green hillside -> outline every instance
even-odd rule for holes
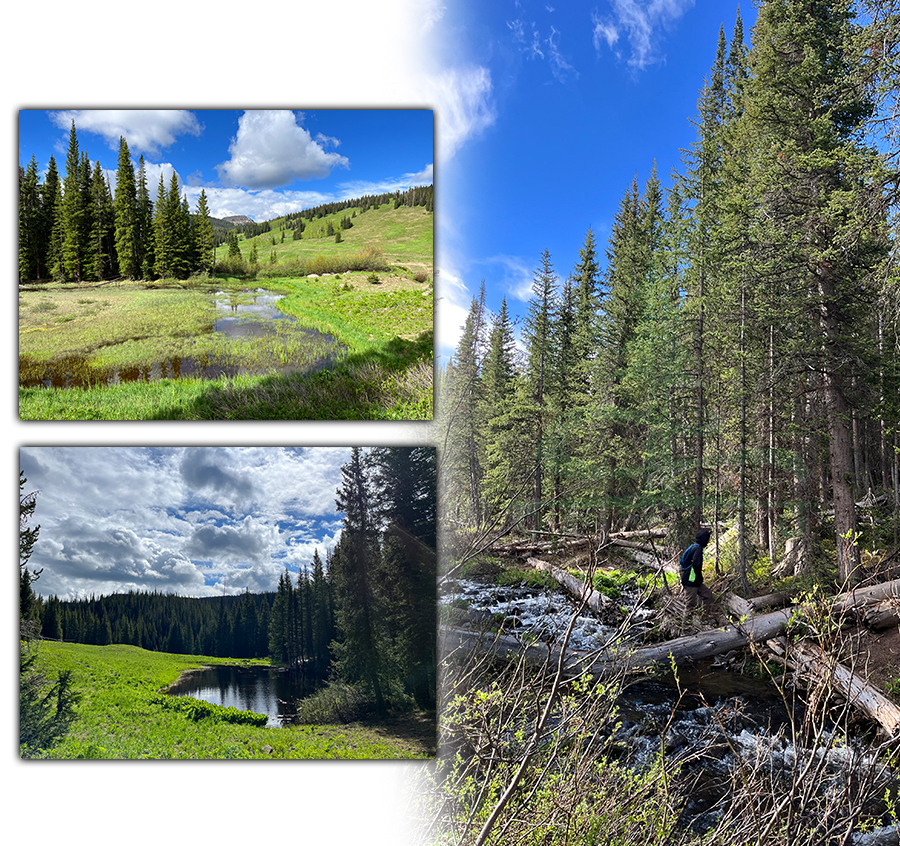
[[[392,202],[365,209],[355,205],[320,217],[282,217],[268,222],[270,230],[250,237],[243,231],[249,227],[239,227],[238,241],[243,259],[249,260],[255,243],[258,263],[262,268],[269,264],[326,254],[337,256],[356,253],[367,246],[380,249],[385,263],[411,275],[420,272],[433,276],[433,213],[422,206],[395,206]],[[225,258],[228,248],[224,244],[217,247],[217,259]],[[301,238],[295,240],[294,233],[300,219],[304,223]],[[351,222],[350,228],[341,228],[342,218]],[[335,241],[340,232],[340,242]]]

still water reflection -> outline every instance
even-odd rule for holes
[[[85,357],[74,356],[47,362],[36,363],[23,356],[19,357],[19,384],[23,387],[80,387],[138,381],[149,382],[165,379],[194,378],[205,379],[274,373],[312,372],[331,365],[339,359],[344,348],[332,336],[298,325],[293,317],[279,310],[275,305],[282,296],[262,289],[249,292],[217,292],[214,296],[217,317],[209,328],[208,332],[238,341],[263,338],[286,332],[291,334],[284,340],[305,352],[302,357],[278,366],[241,362],[238,355],[225,361],[212,356],[194,356],[170,357],[146,366],[109,368],[95,367]]]
[[[298,674],[292,674],[285,670],[269,667],[252,667],[223,665],[187,673],[166,691],[172,695],[187,696],[217,704],[268,715],[270,727],[280,727],[292,721],[296,715],[296,701],[314,692],[314,686]]]

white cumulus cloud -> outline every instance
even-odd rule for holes
[[[124,137],[129,147],[129,152],[136,157],[140,152],[155,154],[174,143],[178,135],[186,134],[199,136],[204,129],[195,113],[183,110],[122,109],[118,110],[88,109],[84,110],[68,110],[51,112],[50,117],[54,125],[69,131],[74,120],[79,133],[89,132],[102,136],[111,149],[118,150],[120,136]]]
[[[229,148],[231,159],[217,166],[221,180],[227,185],[255,189],[272,188],[288,184],[298,179],[305,180],[325,178],[336,167],[349,167],[349,159],[338,154],[326,152],[320,142],[312,138],[309,132],[299,124],[297,115],[289,110],[247,110],[240,118],[238,131]],[[328,139],[328,144],[334,144],[337,139]]]

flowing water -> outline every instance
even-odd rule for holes
[[[272,667],[251,667],[232,665],[220,665],[193,672],[186,673],[166,691],[171,695],[191,697],[216,704],[267,715],[269,727],[279,727],[292,722],[296,715],[296,701],[314,692],[315,687],[300,674]]]
[[[141,367],[97,367],[84,357],[70,356],[47,363],[34,363],[20,356],[19,383],[22,387],[49,387],[62,388],[124,383],[133,381],[148,382],[163,379],[194,378],[212,380],[223,376],[256,375],[275,373],[312,372],[335,362],[344,349],[332,336],[298,325],[293,317],[279,310],[275,304],[283,296],[261,289],[250,292],[231,293],[219,291],[214,296],[216,316],[207,333],[225,337],[235,344],[281,334],[292,345],[303,348],[306,353],[302,359],[277,366],[241,363],[239,354],[226,360],[213,356],[173,356]]]
[[[686,761],[698,776],[697,788],[686,809],[685,818],[699,832],[710,823],[709,810],[721,796],[729,779],[740,763],[764,762],[769,772],[787,774],[812,756],[825,759],[829,776],[836,785],[853,776],[854,769],[871,762],[866,737],[844,739],[829,730],[816,747],[805,746],[789,729],[803,723],[803,701],[788,703],[772,684],[731,670],[717,661],[707,661],[692,669],[680,668],[678,681],[671,675],[628,685],[617,702],[620,717],[611,739],[627,763],[639,771],[653,765],[662,750],[667,762]],[[502,623],[504,630],[548,640],[559,640],[573,616],[572,602],[563,592],[524,586],[502,586],[462,579],[446,588],[439,602],[447,609],[442,617],[464,616],[478,626],[492,627]],[[605,649],[618,637],[616,621],[604,622],[587,613],[576,617],[569,648],[588,653]],[[626,589],[618,599],[623,615],[629,610],[635,624],[626,637],[636,644],[652,626],[652,611],[640,606],[640,593]]]

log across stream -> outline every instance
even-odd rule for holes
[[[873,728],[857,741],[841,742],[837,726],[818,739],[825,745],[806,748],[799,746],[789,727],[802,721],[802,699],[788,703],[774,685],[727,670],[724,655],[745,649],[751,643],[762,644],[782,634],[796,608],[783,608],[758,614],[722,627],[656,644],[642,645],[642,635],[652,628],[642,610],[633,616],[637,623],[627,640],[616,639],[617,628],[584,609],[575,624],[573,644],[562,657],[567,676],[589,673],[599,678],[621,673],[639,681],[627,684],[618,704],[623,719],[615,739],[628,747],[629,757],[638,768],[663,751],[674,760],[693,750],[704,749],[704,776],[713,791],[741,761],[766,760],[773,771],[787,771],[809,756],[825,756],[834,779],[849,778],[860,761],[868,761],[873,736],[900,738],[900,710],[880,694],[869,701],[869,691],[860,689],[858,676],[841,677],[821,655],[795,651],[790,657],[791,665],[807,675],[828,671],[835,687],[843,685],[846,696],[871,719]],[[573,612],[573,601],[560,586],[559,592],[522,586],[514,588],[460,580],[442,598],[441,650],[446,660],[476,652],[554,665],[560,658],[559,640]],[[900,596],[899,580],[846,594],[832,602],[834,615],[851,614],[883,598]],[[897,843],[896,831],[890,831],[872,844]],[[637,592],[620,598],[616,604],[637,602]],[[679,669],[677,687],[670,672],[673,661]],[[594,598],[601,617],[607,604]],[[446,614],[450,607],[457,607],[458,615]],[[500,625],[510,620],[514,629]],[[462,626],[465,616],[473,623]],[[693,811],[702,816],[702,806]]]

